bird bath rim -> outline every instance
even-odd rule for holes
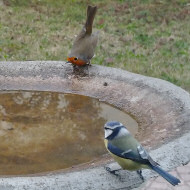
[[[115,106],[131,114],[135,119],[141,128],[149,131],[145,136],[142,129],[137,136],[138,140],[147,148],[151,148],[159,151],[163,147],[168,145],[171,147],[174,142],[179,138],[185,138],[184,134],[189,132],[190,120],[190,95],[184,90],[166,81],[131,73],[124,70],[94,65],[76,70],[69,64],[59,61],[32,61],[28,62],[0,62],[0,90],[27,90],[50,91],[78,94],[96,98]],[[50,174],[54,176],[51,186],[56,186],[55,178],[57,175],[66,180],[64,184],[67,185],[72,182],[70,186],[74,189],[88,189],[90,181],[101,180],[105,187],[121,187],[129,185],[135,187],[134,183],[130,182],[123,184],[117,181],[113,181],[111,177],[101,167],[110,159],[94,164],[80,167],[65,171],[60,171],[53,173],[47,174],[47,178]],[[182,158],[177,160],[168,167],[166,160],[169,158],[160,158],[161,165],[165,164],[168,169],[174,168],[184,162],[184,159],[188,159],[188,150]],[[78,188],[75,183],[79,179],[76,175],[80,173],[85,175],[81,177],[82,183]],[[21,176],[22,183],[26,180],[35,186],[39,182],[33,183],[29,177],[23,179]],[[180,143],[178,143],[179,148],[178,153],[169,153],[173,158],[178,156],[175,154],[180,154]],[[98,183],[93,184],[94,189],[101,189]],[[89,179],[86,177],[92,174],[93,178]],[[45,177],[46,174],[34,175]],[[108,177],[112,181],[105,181]],[[22,184],[18,188],[23,189]],[[8,180],[5,184],[9,184]],[[68,176],[71,177],[69,181]]]

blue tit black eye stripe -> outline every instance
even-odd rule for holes
[[[114,132],[109,136],[107,138],[108,140],[112,140],[113,139],[117,136],[120,130],[120,128],[116,128],[112,131]],[[112,130],[112,129],[111,128],[111,130]]]
[[[112,130],[112,129],[108,127],[103,127],[107,130],[108,129]]]

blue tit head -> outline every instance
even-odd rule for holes
[[[105,139],[111,140],[123,137],[124,136],[126,136],[130,134],[130,133],[127,129],[122,123],[115,121],[109,121],[111,122],[107,122],[104,126],[105,135]]]

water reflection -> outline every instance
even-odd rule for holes
[[[105,153],[106,151],[103,142],[103,124],[109,120],[117,120],[121,121],[128,126],[132,133],[137,132],[137,125],[135,121],[126,114],[117,109],[99,101],[85,96],[58,93],[52,92],[22,92],[1,92],[0,95],[0,175],[37,173],[40,172],[49,171],[66,168],[71,166],[89,161]]]

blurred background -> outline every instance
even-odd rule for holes
[[[86,8],[88,4],[97,5],[98,9],[94,24],[94,31],[100,30],[100,36],[98,46],[95,53],[96,55],[92,60],[92,64],[97,64],[107,66],[121,68],[133,72],[149,76],[157,77],[171,82],[185,89],[190,92],[190,0],[0,0],[0,61],[16,61],[39,60],[60,60],[65,61],[72,44],[75,35],[77,35],[83,26],[86,18]]]

